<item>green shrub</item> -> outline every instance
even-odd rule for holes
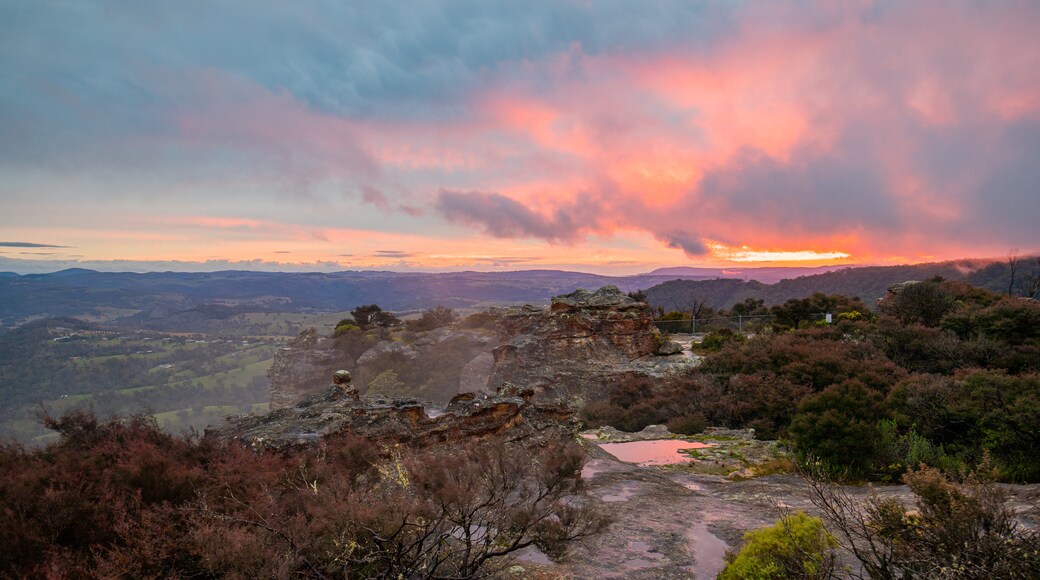
[[[351,331],[356,330],[360,330],[360,327],[354,324],[352,320],[347,319],[339,322],[335,328],[333,333],[333,337],[337,338],[346,334]]]
[[[879,421],[884,418],[880,395],[853,378],[839,385],[833,385],[820,393],[809,397],[803,401],[789,429],[797,450],[803,458],[812,457],[835,475],[844,474],[856,478],[868,476],[874,466],[880,434],[878,427]]]
[[[745,534],[745,543],[740,551],[727,557],[727,565],[718,578],[722,580],[777,580],[793,578],[822,579],[834,577],[836,540],[824,527],[821,519],[809,516],[800,511],[783,517],[771,526]]]
[[[694,348],[699,346],[699,350],[715,352],[720,350],[726,345],[730,343],[743,343],[747,340],[744,335],[728,329],[723,329],[719,330],[713,330],[704,337],[699,345],[694,343]]]

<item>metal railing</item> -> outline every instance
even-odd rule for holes
[[[655,320],[654,323],[660,331],[672,334],[689,334],[704,333],[726,329],[738,332],[757,332],[772,322],[773,315],[764,315],[737,316],[725,317],[697,318],[678,320]]]
[[[697,318],[673,320],[655,320],[654,323],[660,331],[672,334],[689,334],[706,333],[726,329],[736,332],[756,333],[773,323],[774,316],[770,314],[759,315]],[[809,319],[817,324],[824,323],[829,324],[833,322],[833,315],[829,313],[814,313],[807,315]]]

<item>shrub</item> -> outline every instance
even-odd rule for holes
[[[830,471],[836,474],[843,473],[856,478],[868,476],[873,468],[879,436],[878,423],[884,417],[880,395],[854,379],[838,385],[834,385],[815,395],[809,397],[799,407],[798,412],[792,421],[789,432],[794,441],[796,449],[803,458],[812,458],[819,461]]]
[[[835,577],[837,540],[824,528],[822,520],[799,511],[784,516],[772,526],[744,534],[745,543],[740,551],[727,557],[727,565],[718,577],[721,580],[750,580],[825,579]]]
[[[459,327],[465,329],[493,329],[497,323],[497,318],[493,315],[487,312],[477,312],[462,319],[459,324]]]
[[[710,383],[709,379],[695,372],[659,379],[638,375],[628,375],[615,378],[603,387],[607,393],[605,399],[588,403],[580,412],[580,417],[590,427],[609,425],[621,430],[632,432],[640,430],[651,424],[666,424],[685,415],[697,417],[704,402],[703,391]],[[684,429],[692,429],[696,424],[687,424]]]
[[[705,408],[716,424],[736,428],[754,428],[759,439],[777,439],[785,434],[801,400],[811,393],[810,388],[792,383],[771,373],[759,373],[754,375],[738,374],[730,377],[719,397],[714,401],[705,401]]]
[[[842,487],[813,476],[807,477],[811,503],[825,515],[831,530],[840,538],[841,546],[858,559],[867,575],[872,578],[934,578],[945,579],[1040,578],[1040,536],[1033,530],[1023,528],[1014,510],[1007,505],[1008,493],[993,483],[988,467],[984,463],[976,472],[962,477],[959,482],[937,469],[925,468],[908,472],[903,478],[916,499],[913,511],[897,498],[871,494],[866,500],[853,497]]]
[[[907,373],[889,360],[881,349],[872,342],[859,336],[867,333],[866,323],[843,323],[838,325],[799,331],[778,335],[758,335],[743,344],[728,343],[718,352],[707,356],[701,366],[703,371],[729,376],[740,374],[771,373],[796,385],[806,385],[817,391],[850,379],[856,379],[873,389],[885,392]]]
[[[444,306],[437,306],[423,311],[419,319],[406,321],[406,327],[410,330],[415,332],[424,331],[428,331],[447,326],[453,323],[457,317],[452,309]]]
[[[668,420],[666,424],[669,431],[673,433],[685,435],[694,435],[702,432],[708,427],[707,420],[703,413],[697,412],[691,412],[686,414],[674,417]]]
[[[697,348],[702,351],[713,352],[721,350],[726,344],[733,343],[742,343],[747,341],[746,337],[742,334],[733,331],[729,329],[723,329],[719,330],[713,330],[704,336],[700,344],[694,343],[693,347]]]
[[[932,327],[938,326],[945,315],[953,311],[956,306],[956,298],[947,285],[940,281],[928,281],[904,284],[898,292],[885,298],[880,304],[879,312],[897,319],[903,324],[919,324]]]
[[[360,330],[360,327],[354,324],[353,320],[345,319],[336,324],[332,337],[337,338],[352,331]]]
[[[551,444],[533,451],[496,441],[413,450],[397,448],[390,453],[346,433],[328,437],[319,448],[256,453],[242,446],[163,433],[153,421],[140,417],[102,423],[86,412],[46,421],[61,435],[58,442],[38,451],[0,445],[0,577],[418,577],[484,577],[496,574],[505,555],[534,544],[554,558],[563,553],[570,542],[600,531],[606,522],[591,503],[582,501],[580,473],[584,455],[573,445]]]

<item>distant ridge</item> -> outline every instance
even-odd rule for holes
[[[892,266],[846,267],[831,271],[782,280],[772,284],[766,284],[755,280],[721,279],[703,281],[687,280],[673,280],[645,289],[650,304],[668,309],[680,309],[694,301],[703,301],[715,308],[727,308],[748,298],[761,299],[768,305],[780,304],[790,299],[808,296],[815,292],[859,297],[870,305],[885,294],[892,284],[910,280],[926,280],[937,276],[950,280],[959,280],[997,292],[1006,292],[1009,280],[1008,263],[994,259],[966,259],[947,262]],[[1023,272],[1019,271],[1018,282],[1024,284],[1026,276],[1040,275],[1040,268],[1032,258]]]
[[[248,312],[338,312],[374,302],[389,310],[404,312],[440,305],[456,308],[480,308],[503,303],[545,303],[553,296],[584,288],[615,285],[624,291],[645,290],[652,305],[676,309],[693,299],[704,300],[714,307],[728,307],[747,298],[761,299],[770,305],[820,292],[858,296],[871,305],[892,283],[938,277],[965,281],[995,291],[1007,291],[1008,278],[1007,263],[991,259],[898,266],[721,269],[717,268],[664,268],[644,274],[617,277],[552,270],[493,272],[413,273],[350,271],[327,273],[260,272],[239,270],[199,273],[158,272],[142,273],[113,273],[74,268],[48,274],[0,275],[0,327],[13,327],[36,318],[65,316],[107,321],[117,326],[163,330],[175,320],[225,317]],[[1022,281],[1034,274],[1035,260],[1027,260],[1018,278]]]
[[[648,275],[663,276],[719,278],[754,280],[768,284],[787,279],[839,270],[858,266],[850,265],[832,265],[828,266],[808,267],[754,267],[744,268],[740,267],[722,268],[676,267],[659,268],[648,273]]]

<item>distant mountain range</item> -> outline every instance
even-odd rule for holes
[[[817,292],[858,297],[871,306],[887,292],[887,288],[896,283],[912,280],[926,280],[937,276],[950,280],[959,280],[997,292],[1007,292],[1010,276],[1008,263],[991,260],[961,260],[937,263],[895,266],[851,267],[823,273],[780,280],[772,285],[753,280],[718,279],[702,281],[686,280],[673,280],[657,285],[646,290],[648,301],[655,306],[680,310],[694,301],[703,301],[713,308],[727,308],[748,298],[761,299],[768,305],[780,304],[792,298],[802,298]],[[1018,271],[1016,289],[1021,295],[1030,276],[1040,276],[1040,267],[1035,258],[1023,260],[1025,266]]]
[[[292,312],[343,311],[374,302],[389,310],[406,311],[441,305],[452,307],[480,307],[497,303],[544,302],[556,294],[613,284],[625,291],[645,289],[652,304],[674,309],[693,297],[707,300],[713,306],[724,308],[751,296],[773,304],[817,291],[858,296],[870,302],[882,295],[891,283],[937,276],[965,281],[995,290],[1007,289],[1007,264],[990,260],[961,260],[952,262],[887,267],[759,268],[739,269],[667,268],[640,275],[618,277],[550,270],[499,272],[415,273],[352,271],[333,273],[277,273],[242,271],[203,273],[112,273],[81,269],[70,269],[48,274],[0,274],[0,326],[12,327],[37,318],[68,316],[132,327],[161,329],[164,320],[228,317],[241,312]]]
[[[766,284],[771,284],[783,280],[849,268],[847,265],[834,265],[830,266],[808,267],[767,267],[731,268],[672,267],[660,268],[652,271],[647,275],[656,276],[665,276],[670,278],[701,279],[738,279],[748,281],[754,280]]]

